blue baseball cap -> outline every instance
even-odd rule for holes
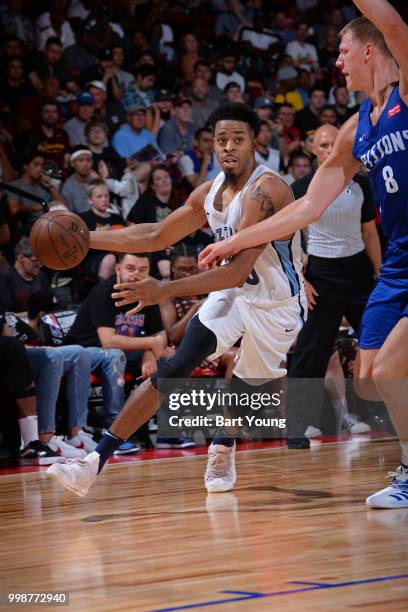
[[[254,104],[254,108],[257,109],[270,107],[268,108],[273,108],[273,104],[269,98],[265,97],[259,97],[255,100]]]
[[[76,101],[78,105],[94,105],[95,103],[94,97],[89,92],[85,91],[81,91],[76,97]]]

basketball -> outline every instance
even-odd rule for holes
[[[43,265],[54,270],[61,270],[73,268],[81,262],[85,257],[89,249],[90,239],[89,230],[84,221],[77,215],[67,210],[58,210],[48,212],[40,217],[33,226],[30,235],[30,242],[33,252]]]

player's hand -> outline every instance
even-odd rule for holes
[[[208,270],[221,264],[224,259],[231,257],[237,254],[240,251],[234,245],[232,238],[227,239],[207,246],[199,255],[199,268],[202,270]]]
[[[313,310],[315,305],[316,305],[316,299],[314,299],[320,295],[318,293],[311,283],[306,280],[305,281],[305,289],[307,300],[308,305],[308,309],[312,311]]]
[[[137,306],[126,313],[128,315],[136,314],[145,307],[149,305],[157,304],[165,299],[164,287],[162,282],[150,277],[141,281],[136,281],[114,284],[115,293],[111,294],[115,301],[115,306],[119,308],[132,303],[138,302]]]

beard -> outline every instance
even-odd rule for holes
[[[224,182],[224,186],[226,187],[235,185],[238,179],[238,177],[236,173],[234,172],[224,172],[224,177],[225,175]]]

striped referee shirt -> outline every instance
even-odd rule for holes
[[[308,226],[304,231],[304,237],[306,242],[308,254],[324,258],[336,258],[352,256],[364,250],[365,246],[363,242],[361,224],[374,220],[376,216],[376,212],[368,182],[364,177],[356,176],[339,196],[324,212],[318,221]],[[290,185],[296,198],[304,196],[311,181],[314,173],[312,173]]]

